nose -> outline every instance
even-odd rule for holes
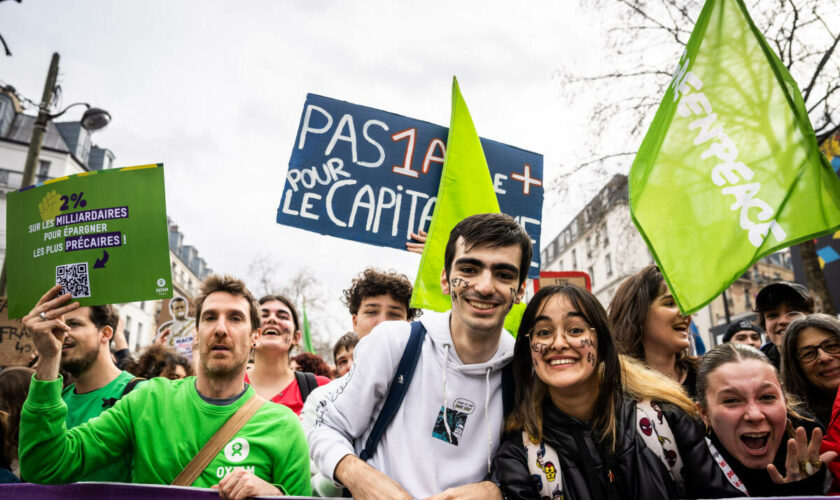
[[[492,273],[490,270],[486,270],[479,274],[475,279],[475,284],[474,288],[476,292],[484,296],[492,295],[494,290],[493,285]]]
[[[832,360],[833,356],[826,352],[821,348],[821,347],[817,349],[817,362],[822,363],[826,363]]]
[[[744,416],[745,420],[752,421],[752,422],[759,421],[764,419],[764,415],[761,410],[758,404],[754,401],[749,401],[746,406]]]
[[[382,311],[375,317],[373,326],[376,326],[381,323],[387,319],[386,312],[387,311]]]

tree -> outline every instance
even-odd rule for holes
[[[6,56],[11,56],[12,54],[5,40],[2,35],[1,33],[0,36],[0,44],[3,48]],[[23,0],[15,0],[19,3],[23,2],[21,1]],[[0,0],[0,2],[6,1],[4,0]]]
[[[603,171],[605,163],[615,158],[632,159],[634,145],[639,143],[672,77],[671,72],[684,49],[704,2],[697,0],[582,0],[604,15],[618,3],[622,10],[608,31],[608,48],[612,55],[604,64],[609,70],[591,75],[580,75],[573,71],[559,74],[559,78],[574,94],[584,90],[614,97],[601,100],[592,110],[590,122],[596,137],[603,131],[619,124],[629,131],[623,144],[619,143],[611,150],[604,151],[605,140],[588,146],[594,158],[575,169],[594,167]],[[820,0],[745,0],[756,25],[798,83],[820,145],[840,130],[840,58],[838,48],[840,41],[840,10],[835,2]],[[821,298],[824,312],[835,314],[824,275],[821,271],[813,242],[800,243],[800,251],[811,291]]]

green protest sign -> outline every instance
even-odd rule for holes
[[[169,298],[172,294],[164,188],[163,164],[82,173],[51,180],[7,195],[7,268],[9,318],[19,318],[27,314],[45,292],[58,282],[83,306]]]
[[[682,312],[691,313],[706,305],[763,256],[840,227],[840,181],[818,148],[815,135],[796,83],[754,25],[742,0],[707,0],[669,87],[631,168],[629,183],[632,217],[660,268]]]

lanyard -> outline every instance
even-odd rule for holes
[[[719,452],[707,436],[705,440],[711,454],[729,482],[736,488],[749,497],[746,487]]]

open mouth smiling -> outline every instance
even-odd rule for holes
[[[760,455],[765,454],[771,432],[750,432],[748,433],[741,434],[739,438],[749,453],[755,455]]]

